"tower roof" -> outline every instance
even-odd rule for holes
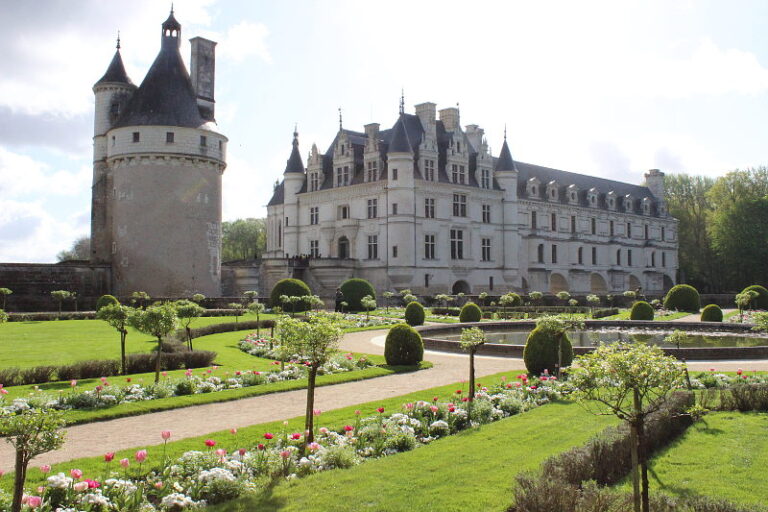
[[[298,172],[303,173],[305,168],[304,167],[303,161],[299,151],[298,132],[295,130],[293,134],[292,151],[287,163],[284,173],[291,173]]]
[[[392,135],[389,144],[388,153],[403,152],[412,153],[413,151],[411,143],[410,143],[403,119],[403,115],[401,115],[392,130]]]
[[[178,36],[168,36],[164,35],[160,51],[144,79],[117,121],[115,127],[151,125],[190,127],[199,127],[207,122],[201,116],[192,84],[176,43]],[[163,25],[165,31],[167,24],[177,23],[172,13]],[[171,27],[176,31],[180,30],[180,25]]]
[[[104,83],[123,83],[131,85],[134,85],[128,76],[125,69],[121,56],[119,42],[119,38],[117,49],[112,59],[106,72],[96,83],[96,85]]]
[[[505,133],[505,138],[502,147],[501,151],[497,160],[495,170],[498,171],[507,171],[516,169],[516,165],[511,155],[507,142]]]

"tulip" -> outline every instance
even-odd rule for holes
[[[313,409],[313,415],[315,416],[319,416],[321,414],[321,410],[319,409]]]
[[[74,388],[77,384],[77,380],[73,379],[70,382],[70,386]]]
[[[350,432],[354,430],[354,427],[353,427],[349,425],[345,425],[344,428],[344,429],[346,432]]]
[[[171,436],[171,431],[167,430],[165,430],[161,432],[161,438],[165,441],[167,441]]]
[[[163,487],[163,482],[159,481],[155,483],[154,486],[156,489],[161,490]]]
[[[432,400],[434,401],[432,402],[436,402],[438,401],[438,397],[436,396],[434,396]]]
[[[382,407],[380,407],[376,409],[380,414],[384,412],[385,409]]]
[[[280,452],[280,456],[284,459],[286,459],[290,458],[291,454],[291,452],[287,450],[285,450]]]
[[[245,455],[247,453],[246,449],[242,448],[238,450],[238,452],[241,457]]]
[[[311,442],[308,447],[310,451],[315,451],[319,449],[320,449],[320,445],[318,443],[314,442]]]
[[[2,388],[0,388],[0,394],[5,395],[9,394],[8,393],[8,391],[6,389]]]
[[[258,450],[262,451],[265,450],[265,445],[260,443],[257,446]]]
[[[104,461],[108,463],[109,462],[110,462],[114,459],[115,453],[113,452],[106,452],[104,456]]]
[[[73,489],[77,492],[82,492],[88,489],[88,483],[84,481],[80,482],[78,482],[73,485]]]
[[[357,416],[360,416],[361,415],[361,411],[359,410],[355,410],[355,413],[353,413]]]
[[[325,427],[321,427],[319,430],[321,434],[325,434],[324,435],[328,433],[328,429]]]
[[[433,405],[430,408],[431,412],[436,413],[440,410],[439,409],[437,406]]]
[[[228,452],[224,449],[220,448],[215,451],[216,455],[223,458],[226,454]]]
[[[98,488],[100,487],[100,483],[97,481],[89,479],[85,479],[84,482],[86,482],[88,484],[88,488],[90,489],[94,488]]]
[[[237,428],[232,428],[231,427],[230,432],[232,435],[236,435],[238,431],[237,432]]]
[[[217,442],[211,439],[208,439],[204,442],[206,446],[210,448],[215,446]]]
[[[45,474],[49,473],[51,470],[51,466],[49,465],[42,465],[39,470]]]
[[[128,468],[130,464],[129,459],[125,458],[124,458],[119,461],[120,465],[124,468]]]
[[[146,450],[138,450],[135,454],[135,458],[137,462],[143,463],[146,459],[148,454]]]
[[[81,470],[77,469],[72,469],[70,472],[71,477],[75,479],[79,479],[82,477],[83,473]]]
[[[38,496],[28,496],[26,504],[31,508],[36,508],[42,505],[42,498]]]
[[[291,436],[291,439],[294,440],[299,440],[301,438],[301,434],[297,433],[293,433]]]
[[[270,440],[273,439],[274,435],[271,433],[266,433],[265,432],[264,437],[266,440]]]

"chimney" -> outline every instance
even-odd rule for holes
[[[429,127],[435,124],[436,118],[436,103],[426,102],[415,106],[415,110],[416,114],[419,118],[424,129],[427,131]]]
[[[366,143],[366,150],[376,150],[378,146],[380,123],[371,123],[364,126],[365,131],[367,140]]]
[[[484,134],[484,130],[475,124],[465,125],[465,133],[470,143],[475,150],[475,151],[480,152]]]
[[[206,120],[211,121],[215,121],[214,113],[215,111],[214,88],[215,76],[215,47],[217,43],[200,37],[190,38],[191,48],[191,63],[190,70],[192,85],[197,98],[197,103],[202,117]]]
[[[650,169],[645,175],[646,185],[657,199],[661,202],[665,202],[665,174],[658,169]]]
[[[443,122],[444,127],[446,131],[451,132],[458,130],[460,128],[459,121],[459,109],[456,107],[450,107],[439,111],[440,120]]]

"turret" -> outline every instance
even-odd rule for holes
[[[298,132],[294,128],[291,154],[287,161],[283,176],[284,176],[284,217],[283,221],[284,237],[283,247],[285,252],[292,255],[300,254],[298,235],[299,215],[297,194],[300,193],[305,181],[305,169],[299,149]]]
[[[505,201],[515,201],[517,198],[517,184],[518,172],[507,142],[506,128],[505,128],[503,144],[498,159],[497,157],[494,175],[500,186],[504,191],[504,197]]]
[[[401,116],[393,127],[389,143],[387,155],[388,180],[390,189],[408,187],[413,187],[413,178],[414,160],[413,147],[409,139],[402,116]]]

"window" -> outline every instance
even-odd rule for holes
[[[277,237],[278,239],[277,243],[278,247],[281,247],[282,245],[282,233],[281,226],[278,222],[277,229]]]
[[[666,254],[667,253],[663,252],[661,254],[661,265],[662,267],[666,267]]]
[[[366,181],[371,182],[376,181],[378,177],[378,161],[368,161],[367,164]]]
[[[453,194],[453,216],[462,217],[466,217],[466,202],[467,196],[463,194]]]
[[[392,215],[398,215],[398,205],[397,203],[393,203],[392,206]]]
[[[596,234],[596,220],[597,219],[593,218],[591,220],[591,234],[594,235]]]
[[[288,226],[289,224],[289,218],[287,215],[285,218],[285,226]]]
[[[583,263],[583,247],[579,247],[577,250],[577,260],[579,265],[582,265]]]
[[[435,235],[424,235],[424,259],[435,259]]]
[[[310,225],[317,225],[319,222],[319,207],[310,207]]]
[[[424,163],[425,175],[425,179],[428,181],[435,181],[435,160],[426,159]]]
[[[378,235],[369,235],[367,243],[368,259],[373,260],[378,258]]]
[[[481,188],[488,189],[492,188],[491,187],[490,170],[488,169],[482,169],[481,172],[481,177],[480,184]]]
[[[553,244],[551,248],[551,257],[552,263],[557,263],[557,245],[555,245]]]
[[[166,132],[166,143],[174,143],[175,141],[175,133],[173,132]]]
[[[429,274],[425,274],[424,277],[424,287],[427,288],[429,287],[430,276]]]
[[[342,186],[342,183],[343,171],[341,167],[337,167],[339,168],[336,168],[336,186],[338,187]]]
[[[339,219],[348,219],[349,217],[349,206],[345,205],[339,207],[339,216],[338,214]]]
[[[349,175],[349,167],[344,165],[343,170],[343,184],[347,186],[350,182]]]
[[[493,276],[489,276],[489,290],[491,290],[491,292],[494,288],[494,278]]]
[[[491,261],[491,238],[481,238],[481,260],[485,262]]]
[[[377,218],[377,207],[378,201],[375,197],[374,199],[367,199],[367,218],[372,219]]]
[[[310,256],[314,258],[318,258],[320,256],[319,249],[319,241],[317,240],[311,240],[310,243]]]
[[[598,264],[597,263],[597,249],[596,247],[592,247],[591,249],[592,263],[594,265]]]
[[[632,251],[630,248],[627,252],[627,264],[628,266],[632,266]]]
[[[398,256],[398,246],[392,246],[392,256],[393,258],[397,258]]]
[[[459,181],[460,185],[465,183],[465,178],[466,174],[465,170],[465,166],[461,165],[459,165]]]
[[[630,222],[627,222],[626,227],[626,237],[628,238],[632,238],[632,226]]]
[[[120,107],[119,103],[112,103],[110,107],[110,113],[115,116],[119,114],[120,108],[118,107]]]
[[[428,218],[435,218],[435,199],[433,198],[425,198],[425,217]]]
[[[649,225],[645,224],[644,227],[644,239],[647,240],[649,239]]]
[[[537,227],[537,213],[536,211],[532,211],[531,214],[531,229],[536,229]]]
[[[482,204],[482,222],[485,223],[490,223],[491,221],[491,212],[490,205],[488,205],[484,204],[483,206]]]
[[[537,248],[537,262],[540,263],[544,263],[544,246],[543,244],[539,244]]]
[[[577,228],[576,220],[576,216],[571,216],[571,231],[572,233],[576,233],[576,226]]]
[[[310,174],[310,191],[314,191],[319,190],[319,173],[315,172],[314,172]]]
[[[222,151],[223,149],[223,142],[224,141],[220,140],[218,142],[218,147],[219,151]]]
[[[203,135],[201,135],[200,138],[200,146],[202,147],[206,147],[207,145],[207,136]]]
[[[665,227],[662,226],[661,229],[661,240],[664,241],[665,239]]]
[[[398,169],[393,169],[392,172],[392,180],[398,180]]]
[[[609,223],[609,230],[610,236],[614,236],[614,222],[612,219]]]
[[[451,259],[463,259],[463,230],[453,229],[449,231],[450,233]]]
[[[551,216],[551,231],[557,231],[557,215],[554,213],[552,213]]]
[[[345,186],[349,184],[349,169],[348,165],[343,167],[338,167],[336,170],[336,187]]]
[[[655,252],[652,252],[651,255],[651,266],[652,268],[656,266],[656,261]]]
[[[616,254],[616,264],[620,266],[621,264],[621,249],[617,249]]]
[[[465,184],[466,178],[466,170],[464,165],[452,164],[451,168],[452,172],[452,182],[459,184]]]
[[[140,142],[140,132],[133,132],[132,135],[132,139],[133,143],[137,143]]]

